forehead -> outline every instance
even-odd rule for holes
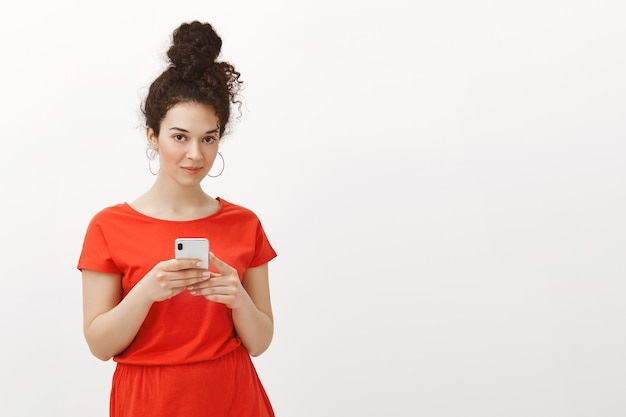
[[[169,109],[161,123],[161,129],[169,129],[173,127],[181,128],[192,132],[196,131],[202,133],[214,130],[218,128],[218,120],[214,107],[204,104],[189,102],[182,102],[175,105]]]

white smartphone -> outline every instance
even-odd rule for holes
[[[208,269],[209,265],[209,241],[205,238],[177,238],[175,241],[175,259],[200,259],[202,262],[202,266],[199,266],[200,269]]]

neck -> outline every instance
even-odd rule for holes
[[[219,206],[214,198],[205,193],[200,185],[189,187],[184,187],[158,178],[149,190],[136,200],[132,205],[145,213],[158,218],[180,220],[203,217],[209,212],[215,210],[215,205]]]

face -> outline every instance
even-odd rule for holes
[[[196,103],[184,102],[175,105],[167,113],[161,123],[159,137],[155,135],[153,129],[147,128],[147,134],[151,147],[159,151],[160,167],[159,176],[165,175],[181,185],[186,186],[198,185],[210,170],[217,155],[219,142],[219,122],[214,110],[211,106]]]

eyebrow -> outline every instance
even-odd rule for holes
[[[173,127],[168,130],[175,130],[180,131],[185,133],[189,133],[189,131],[185,129],[177,127]],[[216,133],[219,131],[219,128],[216,128],[216,129],[209,131],[205,132],[205,134],[209,134]]]

